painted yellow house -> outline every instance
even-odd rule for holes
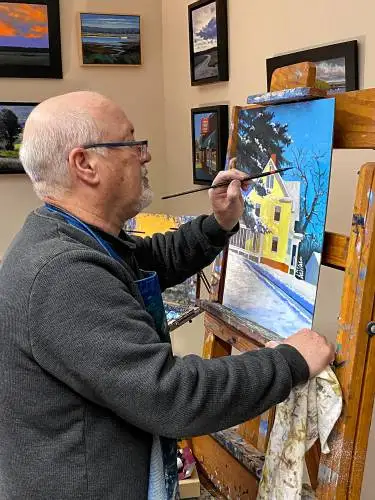
[[[300,202],[300,181],[284,181],[278,173],[263,179],[269,193],[266,197],[259,196],[254,189],[249,195],[249,200],[253,204],[255,213],[269,229],[269,234],[254,234],[242,224],[240,233],[236,239],[239,245],[244,250],[240,253],[245,254],[252,260],[263,263],[287,273],[294,274],[297,263],[298,248],[302,238],[301,234],[295,233],[295,223],[299,220]],[[271,157],[264,169],[265,173],[276,169],[276,157]]]

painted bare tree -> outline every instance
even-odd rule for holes
[[[296,230],[304,235],[299,254],[305,265],[315,250],[321,253],[322,239],[316,239],[317,228],[323,226],[325,221],[325,212],[323,208],[325,205],[328,192],[328,181],[327,170],[329,163],[327,153],[301,148],[291,148],[292,163],[296,176],[300,178],[301,182],[301,190],[300,219],[297,225]]]

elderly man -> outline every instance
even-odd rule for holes
[[[333,348],[324,338],[311,331],[298,332],[283,343],[239,356],[207,360],[192,355],[181,358],[173,356],[161,307],[160,290],[177,284],[210,263],[221,250],[236,229],[243,207],[240,187],[243,174],[237,171],[219,173],[217,181],[232,180],[230,187],[210,191],[213,215],[199,217],[176,232],[147,239],[133,238],[122,231],[123,224],[150,203],[152,195],[148,182],[146,165],[150,160],[146,141],[135,141],[133,126],[124,113],[114,102],[96,93],[78,92],[49,99],[35,108],[26,123],[21,151],[21,160],[37,194],[44,201],[44,206],[30,214],[6,254],[0,273],[0,343],[2,357],[0,367],[0,500],[131,500],[175,498],[177,489],[176,438],[208,433],[233,426],[259,414],[287,397],[292,387],[314,376],[333,360]]]

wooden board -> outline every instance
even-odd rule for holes
[[[270,88],[272,92],[287,89],[292,89],[300,87],[314,87],[316,80],[316,65],[311,62],[303,62],[275,69],[272,74]]]
[[[306,87],[301,87],[299,88],[289,89],[248,96],[247,100],[247,104],[271,105],[282,104],[305,101],[321,98],[327,97],[327,91],[318,88]]]
[[[242,465],[226,450],[210,436],[201,436],[193,439],[193,452],[204,472],[219,491],[227,498],[246,500],[256,500],[258,486],[258,482],[256,477],[249,473],[247,469]]]
[[[375,88],[363,90],[343,93],[336,96],[335,128],[334,135],[334,148],[341,149],[374,149],[375,145]]]
[[[338,367],[336,371],[343,392],[344,410],[330,441],[331,453],[320,458],[318,498],[328,500],[349,498],[355,500],[360,497],[358,480],[356,490],[349,495],[352,460],[364,464],[365,456],[365,444],[367,444],[369,429],[363,429],[363,435],[358,445],[354,446],[357,435],[357,427],[362,419],[366,421],[371,417],[366,414],[359,418],[361,399],[361,387],[363,387],[369,338],[365,328],[372,317],[374,304],[375,282],[375,164],[367,164],[361,168],[355,204],[349,247],[349,254],[345,276],[341,310],[339,318],[339,330],[337,338],[337,359]],[[357,456],[351,458],[356,448]],[[368,406],[363,410],[369,412]]]

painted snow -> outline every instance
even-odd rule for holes
[[[286,172],[269,176],[257,181],[244,193],[245,208],[238,233],[231,238],[226,272],[223,303],[238,315],[254,322],[285,338],[301,328],[312,328],[320,268],[326,217],[331,166],[334,115],[334,98],[306,102],[239,110],[236,149],[228,158],[227,168],[234,167],[251,175],[272,171],[278,168],[292,168]]]

